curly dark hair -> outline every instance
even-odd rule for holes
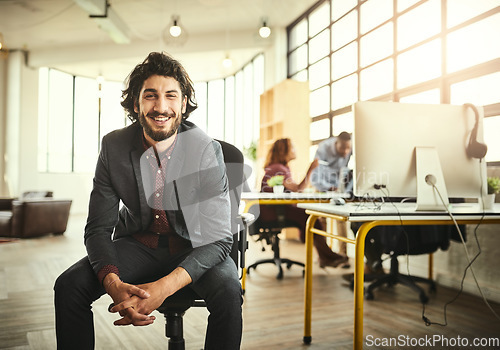
[[[182,97],[187,96],[186,110],[182,116],[184,120],[188,118],[191,112],[197,108],[197,103],[195,99],[195,94],[192,81],[182,65],[176,60],[166,53],[162,52],[151,52],[143,62],[137,65],[127,78],[125,82],[126,88],[122,92],[122,100],[121,104],[127,114],[129,119],[133,122],[138,121],[138,114],[134,111],[134,107],[138,104],[139,95],[145,81],[152,75],[158,75],[167,77],[171,77],[178,81],[181,89]]]
[[[264,167],[268,167],[269,165],[278,163],[280,164],[287,165],[288,161],[287,162],[287,158],[292,148],[292,141],[288,138],[283,138],[275,141],[269,150],[266,159]]]

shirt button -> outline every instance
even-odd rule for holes
[[[159,197],[161,195],[158,193],[156,193],[156,197]]]
[[[158,170],[157,173],[160,174],[161,172],[161,170]]]
[[[159,215],[156,215],[155,218],[158,219],[159,217]]]

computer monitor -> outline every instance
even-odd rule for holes
[[[482,129],[483,107],[449,105],[413,104],[390,102],[364,101],[353,104],[354,123],[353,142],[354,166],[354,194],[359,197],[387,195],[391,197],[416,197],[417,210],[444,210],[448,203],[448,198],[481,198],[486,192],[486,168],[485,161],[470,156],[470,152],[466,151],[473,130],[476,126],[477,135],[476,144],[482,142],[483,134]],[[439,197],[440,193],[445,203]]]

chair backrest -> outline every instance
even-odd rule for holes
[[[241,255],[245,253],[240,251],[241,246],[239,243],[240,231],[244,229],[243,221],[239,216],[239,208],[243,183],[244,183],[244,158],[242,152],[235,146],[224,141],[217,140],[221,145],[228,179],[231,204],[231,229],[233,233],[233,239],[235,243],[232,248],[231,256],[238,267],[241,260]]]
[[[433,253],[439,249],[443,250],[447,250],[450,244],[450,239],[453,232],[457,229],[451,225],[408,225],[404,226],[376,226],[370,230],[374,238],[379,240],[384,252],[395,256],[402,255],[415,255]],[[356,231],[362,223],[351,224],[351,228]]]
[[[53,196],[53,192],[51,191],[26,191],[25,193],[24,191],[21,198],[24,199],[43,198],[52,198]]]

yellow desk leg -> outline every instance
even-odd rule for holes
[[[356,350],[363,350],[363,309],[364,287],[364,261],[365,239],[368,232],[374,226],[373,222],[366,222],[359,229],[356,236],[355,251],[354,289],[354,331],[353,348]]]
[[[242,270],[241,284],[242,288],[242,293],[245,294],[246,277],[247,271],[246,267],[245,266]]]
[[[310,344],[312,340],[311,334],[312,292],[312,279],[313,257],[313,238],[314,233],[309,229],[313,228],[318,216],[310,215],[306,223],[306,235],[305,239],[306,249],[305,277],[305,300],[304,304],[305,310],[304,317],[304,333],[303,342],[306,344]]]

